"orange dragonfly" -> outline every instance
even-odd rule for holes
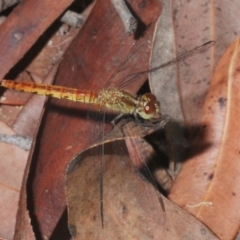
[[[161,119],[160,104],[157,100],[156,96],[151,93],[147,93],[139,97],[135,97],[131,94],[126,91],[117,89],[103,89],[98,93],[86,90],[84,90],[59,86],[32,83],[28,82],[17,82],[9,80],[3,80],[0,82],[0,86],[10,89],[41,95],[49,96],[54,98],[65,99],[72,101],[85,103],[90,104],[98,105],[100,107],[104,106],[105,107],[121,114],[130,114],[137,118],[139,117],[145,120],[152,120]],[[163,67],[171,65],[195,55],[205,51],[214,45],[216,43],[214,41],[210,41],[185,53],[180,55],[176,58],[150,70],[144,71],[139,73],[128,75],[129,79],[124,82],[124,86],[128,84],[132,79],[136,77],[140,74],[156,71]]]

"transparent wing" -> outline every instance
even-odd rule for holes
[[[162,68],[175,64],[180,61],[183,61],[198,54],[202,53],[206,51],[216,44],[216,42],[214,41],[209,41],[204,44],[193,49],[189,51],[185,52],[181,54],[175,58],[160,65],[151,69],[142,71],[140,72],[131,74],[125,77],[126,78],[122,81],[119,81],[122,83],[117,87],[122,88],[123,88],[130,84],[131,82],[136,81],[136,80],[139,76],[147,73],[154,72]]]

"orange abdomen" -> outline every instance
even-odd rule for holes
[[[55,98],[71,100],[72,101],[76,101],[85,103],[98,104],[98,93],[90,91],[81,90],[73,88],[70,88],[59,86],[40,84],[31,83],[25,82],[18,82],[7,80],[2,80],[1,82],[1,86],[3,86],[7,88],[36,94],[41,95],[50,96]]]

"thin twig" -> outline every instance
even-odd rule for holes
[[[127,34],[132,34],[136,32],[137,26],[137,22],[136,18],[132,15],[127,6],[124,0],[111,0],[111,1],[119,15],[123,23]]]

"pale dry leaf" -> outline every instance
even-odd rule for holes
[[[210,88],[205,104],[202,117],[201,128],[193,146],[190,157],[183,166],[178,178],[171,191],[170,198],[181,206],[185,208],[201,220],[214,231],[216,235],[223,239],[233,239],[236,235],[239,229],[240,218],[239,207],[240,200],[239,175],[240,170],[239,159],[240,150],[239,145],[240,131],[238,122],[240,112],[237,106],[240,100],[239,87],[239,48],[239,39],[230,46],[222,57],[217,67],[213,76]],[[211,202],[211,205],[200,205],[193,208],[187,206],[197,204],[202,202]]]
[[[0,229],[0,237],[7,239],[12,239],[13,237],[15,226],[19,197],[21,188],[21,184],[26,163],[28,156],[28,152],[19,148],[19,147],[6,143],[0,142],[1,161],[0,162],[0,196],[1,194],[0,203],[1,208],[0,211],[0,216],[1,220]],[[0,132],[3,134],[14,135],[15,133],[12,129],[2,122],[0,122]]]

